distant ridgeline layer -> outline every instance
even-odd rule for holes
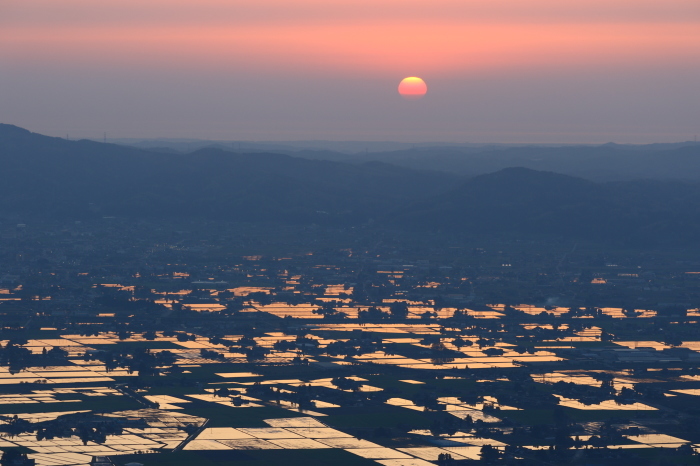
[[[600,145],[528,146],[484,145],[420,147],[412,149],[359,154],[351,156],[325,151],[297,151],[297,155],[312,158],[323,158],[359,162],[372,160],[398,165],[407,168],[437,170],[471,177],[513,167],[521,167],[570,175],[596,181],[625,181],[639,179],[693,180],[700,181],[700,143],[694,142],[669,144],[629,145],[608,144]]]
[[[614,241],[624,245],[691,244],[700,232],[700,182],[690,179],[655,179],[597,182],[565,175],[514,166],[474,177],[444,172],[413,169],[376,161],[357,162],[317,160],[276,153],[245,154],[210,148],[186,154],[152,151],[85,140],[73,141],[39,135],[11,125],[0,125],[0,162],[3,166],[0,187],[0,216],[37,215],[59,218],[84,219],[112,216],[137,218],[186,217],[228,221],[313,223],[342,226],[371,225],[417,231],[438,230],[512,238],[538,238],[561,237],[586,240]],[[684,146],[673,150],[688,152],[688,166],[699,163],[700,151],[696,146]],[[650,151],[624,151],[645,158]],[[700,176],[700,164],[693,174]]]

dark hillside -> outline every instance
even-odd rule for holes
[[[526,238],[551,236],[610,241],[628,244],[688,243],[700,233],[700,184],[684,182],[638,181],[607,183],[597,183],[569,176],[520,168],[509,168],[498,172],[473,178],[451,192],[410,204],[391,220],[396,224],[411,229],[442,229],[481,234]]]
[[[441,192],[455,185],[460,178],[446,174],[423,172],[373,162],[359,165],[303,159],[280,154],[239,154],[216,149],[204,149],[191,154],[168,154],[88,141],[70,141],[38,135],[10,125],[1,125],[0,130],[0,162],[3,167],[3,182],[0,186],[0,211],[6,212],[77,216],[92,215],[147,216],[199,216],[245,220],[334,221],[363,221],[395,206],[397,202]]]
[[[37,215],[68,218],[115,216],[142,218],[175,217],[262,222],[325,223],[339,225],[359,225],[374,219],[380,225],[417,230],[436,229],[491,236],[548,238],[565,237],[637,245],[660,244],[688,244],[700,236],[700,185],[697,181],[647,180],[596,182],[567,175],[524,168],[509,168],[468,179],[440,172],[415,170],[377,161],[351,164],[325,160],[313,160],[272,153],[243,154],[208,148],[189,154],[156,152],[90,141],[71,141],[43,136],[10,125],[0,125],[0,163],[3,171],[0,186],[0,215]],[[696,163],[694,147],[673,148],[675,160],[685,160],[685,167]],[[659,152],[624,149],[632,157],[656,157]]]
[[[627,146],[608,144],[597,146],[573,146],[553,147],[531,146],[496,148],[485,146],[481,148],[437,147],[359,155],[355,159],[366,160],[379,160],[396,165],[416,169],[432,169],[468,176],[474,176],[490,173],[506,168],[521,167],[570,175],[597,181],[620,181],[640,179],[681,180],[700,181],[700,144],[687,143],[641,146]]]

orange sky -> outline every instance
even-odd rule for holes
[[[312,89],[333,88],[348,95],[373,95],[396,85],[404,76],[417,75],[427,80],[432,94],[449,90],[472,104],[468,87],[471,80],[496,79],[505,87],[540,86],[554,77],[579,80],[582,73],[590,77],[596,93],[605,88],[605,77],[625,95],[624,77],[643,83],[640,98],[657,91],[668,97],[667,121],[645,122],[644,131],[676,137],[695,130],[697,114],[676,105],[682,92],[691,93],[690,83],[697,77],[700,54],[700,2],[696,0],[566,0],[436,0],[429,2],[413,0],[256,0],[168,0],[6,0],[0,4],[0,72],[0,85],[13,90],[12,95],[0,95],[0,118],[4,122],[19,123],[54,132],[66,121],[88,132],[91,123],[116,126],[123,132],[169,136],[176,128],[189,127],[195,136],[215,133],[222,137],[309,137],[328,132],[348,138],[378,138],[382,134],[367,134],[361,121],[353,126],[347,114],[357,111],[350,102],[342,113],[343,99],[333,99],[333,106],[343,115],[331,129],[322,91],[304,116],[305,127],[279,117],[290,112],[282,105],[298,105],[283,96],[276,110],[271,97],[280,88],[303,89],[307,98],[314,98]],[[243,130],[242,116],[216,114],[208,128],[204,121],[140,121],[138,127],[106,111],[102,114],[81,101],[68,118],[58,122],[37,114],[43,106],[38,101],[26,106],[26,99],[36,96],[36,86],[43,86],[47,105],[65,104],[66,93],[79,100],[79,89],[96,91],[107,78],[114,103],[123,107],[125,95],[159,81],[179,89],[162,99],[179,99],[184,110],[189,99],[178,86],[183,73],[197,86],[211,89],[210,100],[222,94],[253,109],[257,103],[268,110],[270,118],[261,113]],[[387,125],[386,137],[407,137],[411,124],[426,135],[425,121],[408,122],[400,114],[392,124],[392,102],[374,111]],[[640,134],[621,119],[596,129],[593,113],[590,122],[580,128],[581,139],[612,136],[600,130],[618,124],[621,134]],[[427,107],[436,137],[466,140],[478,133],[439,128],[439,108]],[[508,131],[514,137],[534,129],[511,121],[479,130],[484,137]],[[556,134],[562,119],[548,120],[550,111],[528,102],[529,109],[541,114],[541,134]],[[628,95],[615,114],[623,115],[633,97]],[[233,73],[239,82],[228,90],[224,83]],[[582,122],[580,115],[567,131],[573,131]],[[566,81],[560,81],[560,94],[568,92]],[[455,111],[445,108],[445,118],[453,119]],[[148,75],[150,84],[136,78]],[[466,88],[455,86],[462,79]],[[222,118],[230,118],[228,129]],[[203,111],[195,104],[193,113]]]
[[[494,71],[535,67],[581,67],[609,63],[625,66],[643,65],[652,60],[660,65],[700,58],[700,24],[553,24],[541,25],[426,23],[412,24],[367,24],[358,34],[358,28],[347,24],[298,27],[290,25],[270,26],[205,27],[201,26],[173,27],[117,26],[101,27],[89,26],[74,28],[65,26],[48,29],[40,27],[5,28],[8,47],[4,53],[20,61],[57,60],[72,62],[93,61],[97,53],[109,54],[109,61],[148,67],[148,61],[157,56],[161,66],[177,68],[183,61],[226,67],[227,60],[271,67],[297,64],[301,72],[308,70],[370,74],[397,73],[414,67],[431,74],[460,71]]]

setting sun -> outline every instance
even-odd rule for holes
[[[400,83],[398,87],[398,91],[401,96],[405,99],[410,100],[415,100],[424,97],[427,92],[427,85],[421,78],[417,77],[408,77],[403,79]]]

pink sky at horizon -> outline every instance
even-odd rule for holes
[[[547,142],[641,142],[687,140],[700,131],[700,98],[696,90],[700,74],[700,3],[696,0],[573,0],[566,2],[547,0],[402,0],[260,0],[256,1],[190,0],[102,0],[9,0],[0,5],[0,121],[55,135],[110,132],[126,137],[212,137],[224,139],[295,139],[324,138],[420,141]],[[402,78],[414,75],[427,80],[431,94],[411,107],[400,101],[395,87]]]

